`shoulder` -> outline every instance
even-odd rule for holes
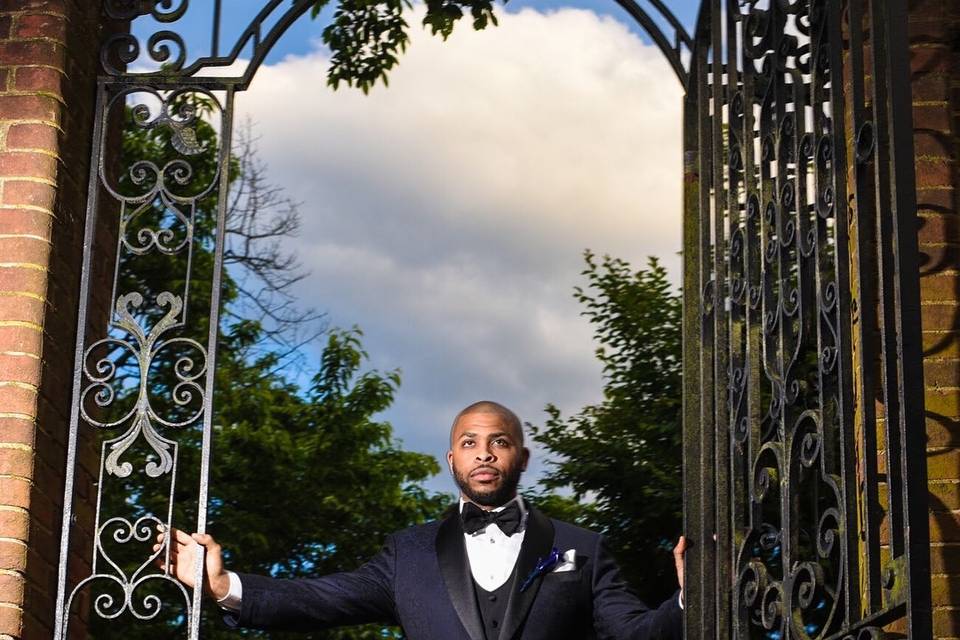
[[[565,539],[582,541],[594,545],[598,544],[602,537],[599,533],[564,521],[551,518],[555,530],[555,534],[558,540]]]
[[[545,521],[549,521],[554,531],[554,539],[557,546],[572,547],[585,550],[596,548],[602,540],[602,535],[596,532],[556,518],[548,517],[541,511],[532,506],[530,508],[531,513],[535,513]]]
[[[395,531],[389,536],[397,546],[408,548],[412,546],[432,546],[439,530],[443,520],[437,520]]]

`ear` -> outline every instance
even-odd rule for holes
[[[522,450],[522,463],[521,470],[526,471],[529,462],[530,456],[530,451],[526,446]]]
[[[453,454],[452,450],[448,450],[447,454],[446,458],[447,456],[448,467],[452,475],[453,473]]]

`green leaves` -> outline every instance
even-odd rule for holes
[[[666,548],[672,546],[681,527],[681,298],[669,283],[665,269],[652,257],[646,268],[635,271],[623,260],[585,252],[587,287],[575,289],[575,297],[583,306],[583,314],[592,323],[605,378],[603,403],[584,407],[577,415],[565,418],[554,405],[547,408],[549,417],[544,427],[533,427],[534,438],[559,457],[543,482],[548,489],[571,488],[575,499],[568,502],[546,495],[545,510],[576,519],[578,523],[605,533],[630,583],[651,603],[668,597],[676,587],[672,558]],[[587,504],[575,504],[587,498]]]
[[[424,26],[429,27],[433,35],[439,34],[445,41],[452,32],[456,22],[464,16],[464,10],[468,10],[473,20],[472,25],[475,30],[482,30],[489,24],[498,25],[497,19],[493,11],[493,3],[488,0],[426,0],[427,11],[423,21]]]
[[[362,369],[366,358],[358,329],[330,331],[320,358],[321,368],[307,389],[300,391],[279,373],[265,376],[262,364],[222,358],[218,368],[218,408],[216,422],[225,426],[217,435],[217,459],[212,471],[211,492],[217,499],[211,514],[211,530],[231,553],[230,568],[285,577],[317,575],[354,569],[379,550],[385,536],[392,531],[436,517],[449,501],[450,497],[425,491],[418,483],[440,471],[436,461],[429,455],[403,451],[393,438],[391,425],[374,417],[392,404],[400,382],[398,372],[383,373]],[[360,627],[303,635],[272,634],[257,637],[347,639],[394,637],[378,627]],[[204,637],[227,639],[229,633],[212,624]],[[225,336],[227,354],[235,336]]]
[[[404,51],[409,40],[407,29],[408,25],[403,16],[403,10],[410,7],[408,0],[388,0],[384,2],[371,2],[363,0],[341,0],[335,11],[332,23],[323,30],[322,40],[332,51],[331,65],[328,71],[328,85],[335,89],[342,83],[359,88],[366,94],[379,79],[387,85],[387,72],[398,63],[397,55]]]
[[[332,50],[327,82],[335,91],[342,84],[360,89],[366,94],[379,80],[388,85],[388,72],[398,64],[400,54],[404,52],[409,42],[408,25],[403,16],[404,11],[413,8],[409,0],[340,0],[334,12],[332,22],[322,31],[322,41]],[[471,16],[473,29],[482,30],[490,24],[498,25],[491,0],[427,0],[423,25],[446,40],[452,32],[456,23],[467,13]],[[328,0],[321,0],[311,7],[311,16],[316,19]]]

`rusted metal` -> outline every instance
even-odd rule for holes
[[[880,638],[883,626],[900,620],[912,639],[930,637],[930,615],[923,430],[923,398],[910,94],[905,3],[830,0],[758,1],[709,0],[702,5],[695,32],[685,114],[687,158],[697,157],[696,196],[687,194],[685,243],[697,232],[696,252],[686,243],[684,291],[696,285],[700,304],[686,303],[686,393],[699,384],[699,396],[685,398],[686,527],[700,550],[688,558],[687,638]],[[866,80],[865,55],[878,82]]]

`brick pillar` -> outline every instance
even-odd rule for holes
[[[912,0],[909,26],[912,70],[921,276],[921,295],[926,395],[932,579],[934,635],[938,638],[960,638],[960,203],[958,199],[960,144],[960,0]]]
[[[52,630],[66,438],[82,238],[92,119],[99,15],[98,4],[78,0],[3,0],[0,4],[0,640],[51,638]],[[89,486],[89,478],[80,478],[81,487]]]

